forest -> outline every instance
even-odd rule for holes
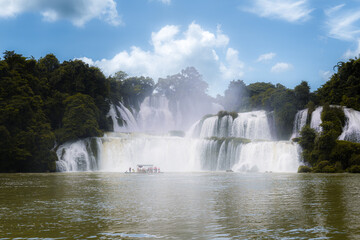
[[[124,72],[119,72],[107,78],[100,70],[79,60],[71,60],[60,63],[56,56],[49,54],[37,60],[25,57],[12,51],[6,51],[0,61],[0,172],[55,172],[57,157],[54,150],[62,143],[82,138],[102,136],[106,131],[111,131],[113,124],[111,118],[107,116],[112,102],[121,101],[126,106],[139,111],[141,101],[154,93],[166,96],[170,102],[170,107],[175,107],[176,102],[185,102],[193,104],[202,104],[210,101],[220,103],[228,112],[240,112],[263,109],[273,113],[278,139],[289,139],[292,132],[294,119],[298,110],[308,108],[310,113],[319,105],[325,106],[321,115],[323,132],[317,133],[307,125],[302,130],[299,138],[293,139],[303,147],[303,159],[307,166],[300,167],[299,172],[360,172],[360,144],[337,140],[345,123],[343,110],[330,105],[343,105],[360,111],[360,59],[351,59],[347,62],[340,62],[335,66],[337,71],[330,80],[317,90],[311,93],[307,82],[303,81],[293,89],[277,84],[259,82],[247,85],[241,80],[231,81],[223,96],[212,97],[207,94],[208,85],[194,67],[189,67],[176,74],[155,81],[148,77],[130,77]]]

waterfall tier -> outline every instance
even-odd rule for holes
[[[63,145],[58,149],[57,153],[60,160],[57,164],[58,171],[93,171],[116,172],[125,172],[129,167],[135,168],[137,164],[152,164],[161,168],[162,171],[171,172],[200,171],[221,171],[229,169],[245,172],[253,171],[294,172],[297,170],[299,157],[297,144],[289,142],[245,142],[241,139],[236,138],[220,139],[200,139],[164,136],[155,136],[140,134],[118,134],[101,138],[96,138],[81,140]]]
[[[349,141],[356,142],[360,143],[360,112],[349,108],[344,108],[344,112],[346,119],[346,123],[343,129],[342,133],[339,137],[340,140],[344,140]]]
[[[253,139],[271,140],[273,139],[270,126],[268,119],[268,114],[264,111],[254,111],[252,112],[238,113],[238,116],[234,119],[229,115],[224,116],[222,117],[214,116],[203,119],[197,122],[191,129],[189,133],[191,137],[207,138],[215,136],[218,137],[231,137]]]
[[[306,124],[308,113],[308,109],[305,109],[298,111],[296,115],[295,114],[295,119],[293,128],[293,132],[291,138],[289,139],[292,139],[300,136],[300,132],[301,130]]]
[[[322,130],[321,126],[320,126],[322,122],[321,117],[321,113],[323,109],[323,107],[321,106],[319,107],[318,107],[312,112],[311,117],[310,127],[314,129],[318,132],[321,132]]]
[[[116,103],[118,104],[111,104],[110,109],[108,116],[112,118],[113,124],[113,131],[116,132],[127,132],[138,131],[139,129],[137,122],[131,111],[127,108],[120,102]]]

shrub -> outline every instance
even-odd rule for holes
[[[351,173],[360,173],[360,165],[354,165],[350,167],[348,171]]]
[[[330,162],[326,160],[322,161],[320,161],[316,166],[315,168],[314,166],[314,172],[320,173],[330,169],[326,168],[327,169],[324,169],[325,167],[330,166]]]
[[[299,166],[298,171],[298,173],[307,173],[312,172],[312,169],[310,167],[306,166],[302,165],[304,166]]]
[[[229,116],[230,116],[234,119],[236,119],[238,117],[238,113],[236,112],[235,112],[219,111],[217,115],[220,119],[221,118],[228,115]]]
[[[332,166],[326,166],[320,171],[323,173],[335,173],[336,171],[336,169]]]

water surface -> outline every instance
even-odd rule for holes
[[[145,238],[154,239],[158,238],[169,239],[279,239],[283,238],[300,239],[360,239],[360,175],[344,174],[331,175],[323,174],[276,174],[272,173],[254,174],[228,173],[210,172],[212,173],[167,173],[155,175],[149,175],[114,173],[66,173],[44,174],[0,174],[0,238],[54,238],[61,239],[70,238],[93,239],[140,239]]]

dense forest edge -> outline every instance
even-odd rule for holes
[[[265,110],[272,113],[278,139],[287,140],[291,136],[295,116],[298,110],[307,108],[310,116],[317,106],[323,106],[321,132],[317,132],[309,126],[310,118],[300,133],[300,137],[292,139],[302,147],[304,166],[299,167],[299,172],[360,172],[360,143],[337,140],[345,124],[345,116],[343,110],[337,106],[346,106],[360,111],[360,60],[356,59],[338,63],[335,67],[337,71],[324,85],[314,92],[310,92],[310,88],[307,82],[303,81],[293,89],[277,84],[259,82],[247,85],[241,80],[231,81],[223,96],[212,97],[207,94],[208,85],[194,67],[189,67],[176,74],[159,79],[156,84],[150,77],[129,77],[123,72],[118,72],[112,76],[106,77],[98,68],[90,66],[80,60],[71,60],[60,63],[56,56],[49,54],[40,59],[28,58],[11,51],[6,51],[0,61],[0,172],[52,172],[56,170],[57,155],[54,153],[60,144],[77,139],[102,136],[107,131],[112,131],[113,123],[108,114],[112,103],[121,102],[130,109],[139,110],[141,102],[148,96],[154,93],[165,96],[172,102],[189,100],[194,104],[211,101],[221,104],[227,110],[217,113],[220,117],[228,114],[236,118],[236,112],[256,110]]]

